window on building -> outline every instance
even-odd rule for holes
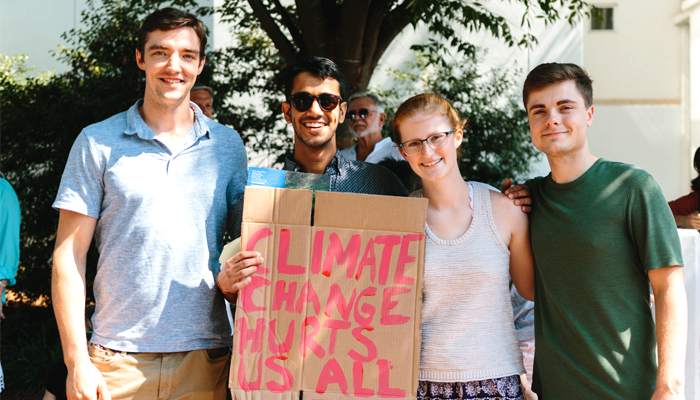
[[[614,7],[599,7],[598,10],[600,10],[600,19],[594,15],[591,18],[591,30],[614,30]]]

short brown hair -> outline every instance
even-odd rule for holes
[[[438,94],[430,93],[425,93],[414,96],[403,102],[399,107],[395,113],[392,125],[392,138],[396,144],[400,144],[401,142],[399,127],[402,121],[423,112],[433,112],[438,115],[444,116],[449,122],[453,129],[463,129],[466,124],[466,120],[460,117],[448,101]]]
[[[584,98],[586,108],[590,107],[593,103],[593,98],[592,81],[585,70],[576,64],[568,63],[544,63],[536,67],[528,74],[523,87],[523,104],[526,109],[530,93],[554,84],[569,80],[575,81],[578,90]]]
[[[200,62],[205,56],[205,49],[207,42],[206,32],[201,21],[191,14],[171,7],[167,7],[156,11],[147,16],[144,20],[139,30],[137,48],[140,53],[144,56],[145,45],[150,33],[157,30],[167,31],[184,27],[192,27],[200,40],[199,56]]]

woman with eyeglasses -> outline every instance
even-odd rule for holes
[[[530,247],[527,216],[505,196],[480,183],[463,181],[457,162],[457,151],[462,142],[465,123],[446,100],[436,94],[423,94],[408,99],[396,111],[393,124],[394,139],[404,157],[422,181],[423,189],[411,195],[429,198],[426,228],[426,256],[423,288],[422,337],[418,399],[524,399],[519,376],[524,373],[522,356],[514,327],[509,285],[510,277],[522,296],[531,301],[534,297],[534,278],[533,257]]]

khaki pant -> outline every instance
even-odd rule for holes
[[[90,359],[105,379],[111,396],[113,400],[130,399],[136,400],[169,399],[226,400],[230,352],[227,347],[222,348],[171,353],[130,353],[113,351],[91,343],[89,347]]]

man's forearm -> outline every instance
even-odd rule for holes
[[[685,354],[687,335],[687,304],[685,290],[681,274],[681,279],[671,280],[668,285],[655,289],[654,293],[656,301],[656,329],[658,345],[658,359],[659,367],[657,377],[657,392],[674,393],[679,393],[683,390]]]
[[[54,264],[52,274],[52,301],[60,334],[65,362],[69,369],[77,362],[89,360],[87,351],[85,329],[85,290],[84,277],[76,266],[71,267],[69,262],[56,258],[60,256],[57,251],[54,255]]]

